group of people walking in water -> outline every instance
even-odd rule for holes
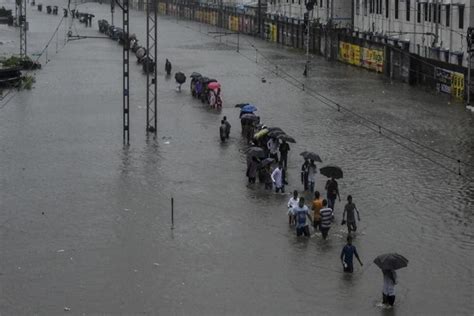
[[[294,226],[297,237],[311,237],[310,224],[314,229],[315,235],[320,234],[323,240],[327,240],[330,229],[336,219],[334,215],[336,200],[341,201],[338,183],[334,176],[329,178],[325,184],[326,198],[316,189],[316,177],[318,170],[314,160],[305,158],[301,168],[301,182],[305,192],[310,192],[312,198],[308,201],[295,189],[287,204],[288,225]],[[266,190],[273,190],[277,193],[285,193],[285,186],[288,185],[287,177],[288,154],[291,149],[287,141],[281,140],[276,137],[266,137],[264,142],[257,138],[259,131],[266,128],[258,117],[254,120],[242,120],[242,135],[251,146],[252,152],[247,154],[247,164],[246,175],[249,185],[255,184],[257,180],[264,185]],[[351,195],[347,195],[347,202],[344,207],[341,225],[346,225],[348,234],[346,240],[347,242],[341,250],[340,258],[343,272],[349,274],[354,272],[353,258],[355,257],[361,266],[363,265],[356,248],[352,243],[353,233],[357,231],[357,221],[360,221],[360,213],[355,204]],[[394,270],[383,270],[383,304],[387,306],[393,306],[395,299],[394,286],[396,282],[396,274]],[[229,139],[231,126],[224,115],[220,127],[220,136],[222,143]]]

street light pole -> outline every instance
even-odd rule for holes
[[[469,50],[468,57],[468,72],[467,89],[467,105],[470,105],[470,94],[471,76],[471,62],[472,54],[471,50]]]
[[[258,32],[258,36],[261,37],[261,0],[258,0],[257,13]]]
[[[114,13],[115,1],[117,0],[110,0],[111,2],[110,1],[111,7],[111,25],[114,26]]]

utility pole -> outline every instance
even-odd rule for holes
[[[27,5],[26,0],[17,0],[16,3],[18,8],[17,13],[18,11],[18,22],[20,29],[20,57],[26,57],[27,55],[27,36],[28,24],[26,18],[26,13]]]
[[[470,105],[470,96],[471,76],[471,67],[472,51],[472,47],[474,43],[474,28],[472,27],[468,27],[466,39],[467,40],[468,58],[468,68],[467,89],[467,105]]]
[[[471,76],[471,62],[472,54],[471,49],[469,49],[468,58],[468,72],[467,89],[467,105],[470,105],[470,94]]]
[[[310,36],[311,22],[313,18],[314,6],[316,4],[314,0],[310,0],[305,2],[305,4],[307,11],[304,15],[305,30],[306,32],[305,40],[306,56],[306,61],[305,68],[303,74],[305,77],[308,76],[309,72],[309,67],[310,63],[309,54]]]
[[[439,4],[439,0],[436,0],[435,3],[437,16],[435,18],[436,23],[435,24],[435,43],[438,44],[439,34],[439,29],[440,17],[441,15],[440,10],[441,8]]]
[[[124,144],[128,145],[130,137],[129,98],[130,89],[129,86],[129,51],[130,47],[129,32],[129,0],[122,0],[123,22],[124,43],[123,48],[123,138]]]
[[[111,25],[114,26],[114,13],[115,1],[117,0],[110,0],[111,2],[110,1],[111,5]]]
[[[334,0],[329,0],[331,1],[330,16],[330,54],[330,58],[328,59],[332,60],[333,54],[333,40],[334,22]]]
[[[147,38],[146,42],[147,46],[147,70],[146,74],[147,82],[146,105],[146,133],[157,133],[157,56],[157,0],[148,0],[146,12],[147,16],[147,21],[146,25],[147,29]]]
[[[257,13],[258,32],[258,36],[261,37],[262,33],[261,26],[261,0],[258,0]]]

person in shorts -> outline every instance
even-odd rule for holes
[[[348,203],[346,204],[344,209],[343,216],[342,224],[347,223],[348,233],[351,234],[351,232],[355,232],[357,229],[356,221],[355,212],[357,212],[357,217],[359,222],[360,220],[360,215],[358,210],[355,205],[352,201],[352,197],[350,194],[347,198]]]

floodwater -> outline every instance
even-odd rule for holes
[[[145,135],[145,78],[139,65],[131,64],[131,146],[122,146],[121,46],[109,39],[90,38],[68,42],[63,48],[66,22],[48,47],[48,62],[37,74],[34,90],[18,92],[10,102],[0,101],[0,315],[62,314],[67,306],[72,314],[245,314],[471,315],[473,298],[474,221],[474,123],[472,114],[443,95],[424,92],[364,70],[314,57],[309,79],[302,79],[304,57],[299,53],[241,35],[240,55],[235,50],[236,39],[229,36],[213,39],[215,28],[169,17],[159,17],[159,62],[158,131],[156,139]],[[264,124],[281,127],[298,141],[291,145],[288,192],[299,188],[300,151],[315,150],[327,164],[337,164],[346,172],[339,182],[342,199],[351,193],[362,215],[354,243],[364,263],[349,277],[342,274],[339,255],[345,239],[345,229],[340,224],[343,202],[336,202],[336,220],[326,242],[316,235],[309,240],[298,240],[287,222],[285,206],[289,196],[265,192],[259,185],[246,186],[244,146],[234,103],[253,102]],[[164,58],[170,58],[174,71],[201,72],[222,82],[224,107],[221,112],[211,111],[190,96],[187,83],[182,93],[176,93],[174,81],[164,77]],[[394,136],[398,141],[448,168],[451,172],[359,124],[348,112],[338,112],[307,93],[309,88],[363,115],[418,142],[469,164],[461,166],[463,177],[457,176],[457,163]],[[396,251],[410,259],[408,268],[400,270],[395,309],[386,311],[377,306],[381,298],[382,273],[371,261],[380,253]],[[30,8],[29,52],[38,53],[44,47],[61,19]],[[79,6],[96,14],[92,29],[76,22],[70,27],[74,34],[98,36],[97,17],[109,19],[108,6],[86,3]],[[0,25],[1,53],[17,51],[17,30]],[[131,12],[131,29],[144,44],[145,21],[143,12]],[[229,143],[220,144],[218,134],[219,120],[226,114],[233,126]],[[289,74],[305,82],[306,92],[289,84]],[[171,231],[170,198],[174,197],[175,225]],[[316,189],[323,191],[325,178],[318,176]],[[267,59],[255,54],[254,44]]]

